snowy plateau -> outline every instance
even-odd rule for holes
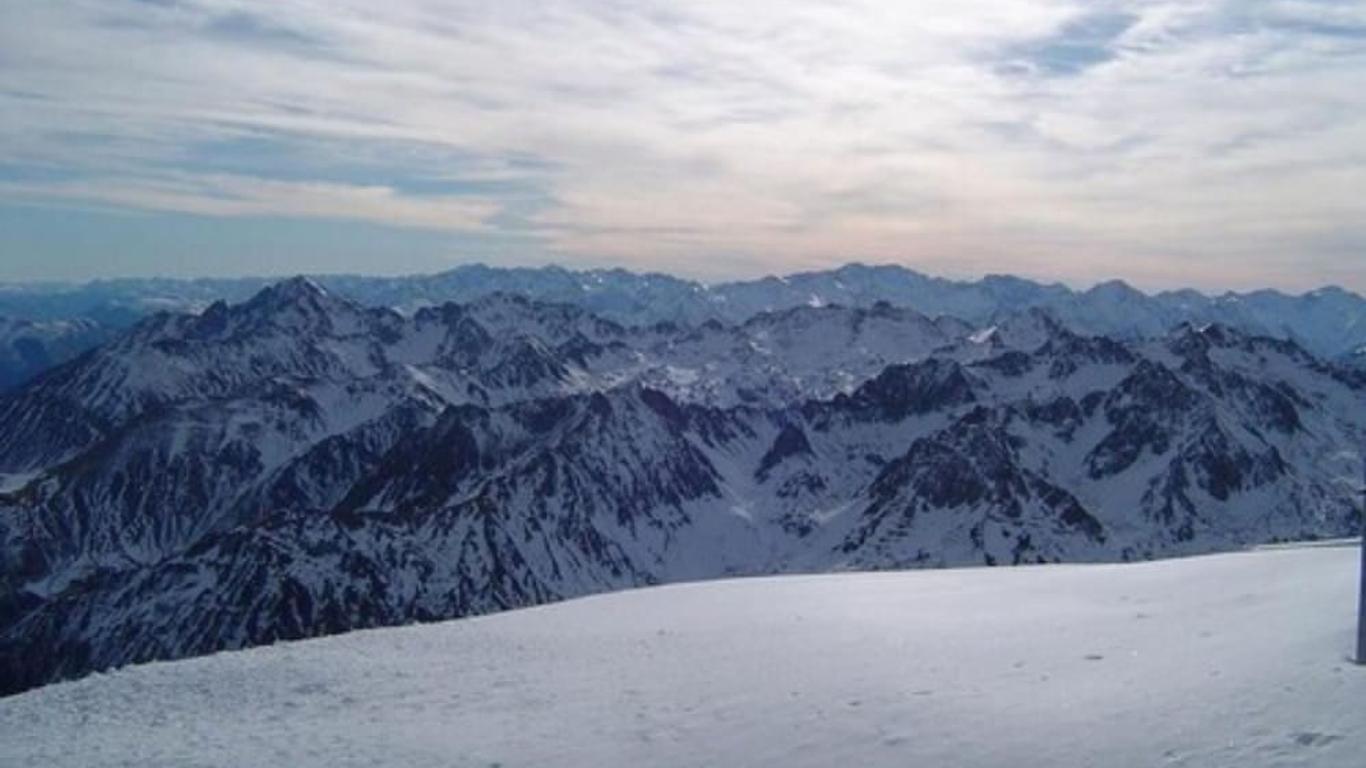
[[[1358,549],[1350,545],[1237,553],[1146,563],[771,577],[686,584],[622,592],[453,622],[379,630],[135,667],[0,699],[0,764],[18,766],[319,766],[507,766],[955,766],[973,768],[1066,766],[1232,768],[1268,766],[1360,767],[1366,750],[1366,670],[1344,660],[1352,639]]]

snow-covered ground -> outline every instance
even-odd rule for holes
[[[9,766],[757,766],[1361,766],[1366,752],[1366,671],[1347,662],[1354,634],[1357,548],[1340,546],[1271,550],[1133,565],[1096,565],[761,578],[682,585],[605,595],[476,619],[376,631],[133,668],[0,699],[0,765]]]

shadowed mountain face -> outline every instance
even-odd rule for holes
[[[0,392],[12,390],[46,370],[70,359],[112,338],[115,334],[112,330],[96,322],[86,319],[39,322],[20,320],[0,316]]]
[[[1350,366],[1326,363],[1297,344],[1218,325],[1182,327],[1146,338],[1095,337],[1042,310],[998,316],[989,329],[886,305],[790,307],[737,322],[624,325],[578,307],[501,294],[404,313],[361,305],[305,278],[269,286],[240,304],[213,303],[197,314],[158,314],[0,399],[0,689],[9,692],[107,667],[367,627],[480,613],[623,587],[726,575],[838,569],[1138,559],[1224,549],[1279,539],[1341,535],[1358,525],[1350,483],[1366,431],[1366,376]]]

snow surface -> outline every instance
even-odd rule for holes
[[[127,669],[0,699],[0,765],[289,766],[762,766],[1354,766],[1366,755],[1366,671],[1347,662],[1354,630],[1357,548],[1338,546],[1270,550],[1132,565],[1089,565],[759,578],[672,586],[605,595],[480,618],[348,635]]]

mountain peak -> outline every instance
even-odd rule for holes
[[[1250,337],[1241,330],[1221,322],[1213,322],[1198,324],[1187,321],[1183,321],[1172,329],[1168,336],[1174,343],[1179,344],[1185,341],[1197,339],[1206,346],[1224,347],[1245,342]]]
[[[988,327],[979,332],[978,336],[981,341],[991,341],[997,345],[1030,352],[1035,350],[1054,339],[1067,336],[1072,333],[1050,308],[1043,307],[1031,307],[1022,311],[1009,313],[999,313]]]
[[[1336,285],[1326,285],[1308,292],[1304,296],[1309,299],[1314,300],[1345,300],[1350,301],[1355,295]]]
[[[346,303],[343,299],[335,296],[313,279],[305,276],[296,276],[267,286],[256,293],[243,306],[255,308],[279,308],[303,306],[318,308],[330,303]]]
[[[324,287],[310,277],[299,275],[281,281],[268,286],[257,293],[256,298],[266,297],[276,301],[295,301],[303,299],[326,297],[330,295]]]
[[[348,300],[335,296],[313,279],[303,276],[297,276],[265,287],[244,303],[234,308],[238,316],[248,322],[263,321],[273,325],[325,330],[333,329],[336,319],[351,309],[358,309]]]
[[[1148,297],[1123,280],[1111,279],[1097,284],[1087,291],[1089,295],[1115,300],[1144,299]]]

